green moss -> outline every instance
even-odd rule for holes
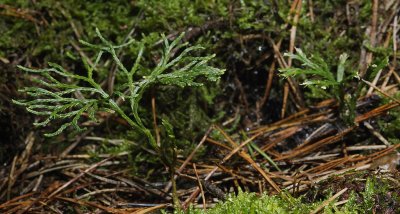
[[[137,80],[149,75],[162,56],[159,43],[162,39],[160,32],[172,37],[181,32],[201,26],[201,32],[190,38],[189,42],[194,45],[202,45],[206,50],[200,50],[194,55],[207,55],[215,52],[217,55],[211,66],[228,69],[226,81],[221,81],[223,87],[243,70],[251,70],[260,56],[272,50],[269,38],[275,43],[282,40],[281,51],[288,50],[290,28],[293,23],[293,14],[289,14],[290,4],[286,1],[242,0],[238,1],[224,0],[158,0],[116,1],[45,0],[39,1],[13,0],[3,0],[2,4],[28,11],[38,22],[6,15],[9,11],[4,8],[0,10],[0,57],[18,56],[22,64],[43,67],[47,61],[55,62],[80,75],[85,72],[80,54],[72,44],[78,44],[78,38],[94,44],[99,44],[95,32],[95,26],[115,44],[120,44],[129,39],[133,39],[131,46],[118,53],[124,66],[131,67],[142,43],[146,48],[139,70],[133,78]],[[366,39],[364,27],[370,24],[372,5],[371,0],[351,1],[356,10],[348,21],[342,6],[350,2],[343,0],[335,1],[316,0],[304,2],[297,29],[295,45],[323,60],[328,65],[326,70],[336,76],[339,54],[348,53],[350,57],[346,65],[346,71],[349,75],[358,68],[360,47]],[[138,110],[144,125],[154,134],[150,99],[155,96],[159,126],[162,120],[166,120],[172,128],[161,127],[161,136],[167,136],[173,133],[174,139],[166,143],[172,147],[179,147],[178,154],[186,156],[193,148],[212,122],[218,123],[232,115],[225,107],[234,105],[235,99],[223,97],[224,102],[214,101],[224,92],[219,85],[207,84],[201,87],[183,90],[179,88],[167,86],[154,86],[145,93]],[[109,133],[102,132],[104,127],[96,127],[102,135],[135,141],[142,146],[123,144],[117,146],[104,143],[91,153],[95,159],[101,153],[115,154],[124,151],[131,152],[127,157],[132,174],[151,177],[155,170],[162,168],[159,160],[144,150],[150,148],[145,142],[141,133],[113,123],[115,128]],[[299,213],[312,211],[321,201],[310,204],[301,203],[300,199],[287,197],[263,195],[259,197],[250,193],[240,193],[237,197],[231,196],[226,204],[218,204],[210,213],[251,213],[266,212]],[[355,80],[344,83],[332,90],[322,90],[316,87],[305,89],[307,104],[325,98],[335,96],[344,104],[343,113],[350,109],[353,115],[355,96],[345,96],[357,90],[354,86]],[[346,205],[341,207],[329,206],[324,212],[348,213],[365,211],[375,200],[376,185],[371,180],[364,196],[366,203],[359,203],[359,195],[353,193]],[[98,83],[106,79],[114,68],[116,72],[115,91],[123,91],[125,76],[116,67],[109,55],[105,56],[93,77]],[[400,112],[396,108],[379,122],[382,131],[392,143],[399,143]],[[365,43],[365,48],[374,53],[374,62],[378,67],[369,67],[367,79],[371,80],[379,69],[387,67],[387,59],[392,58],[390,48],[372,47]],[[234,133],[241,127],[241,115],[238,115],[227,132]],[[275,81],[271,93],[282,99],[279,95],[283,80]],[[95,61],[95,51],[81,45],[82,50],[91,61]],[[261,62],[260,69],[266,70],[270,63],[271,57]],[[221,26],[204,28],[208,23],[221,21]],[[314,20],[310,19],[309,2],[313,2]],[[213,139],[224,140],[220,133],[212,132]],[[263,38],[240,40],[247,35]],[[249,65],[244,66],[243,61],[251,58]],[[129,106],[121,106],[123,111],[129,111]],[[294,67],[302,66],[294,60]],[[203,212],[191,209],[194,214]],[[114,99],[119,94],[110,94]]]
[[[137,15],[137,13],[131,11],[130,3],[93,1],[83,1],[73,0],[61,1],[47,0],[35,2],[20,0],[5,0],[3,3],[13,8],[25,10],[29,11],[29,15],[33,16],[36,22],[3,15],[0,24],[0,28],[3,33],[0,37],[0,47],[3,55],[10,54],[16,51],[24,51],[28,58],[34,57],[40,59],[40,63],[48,61],[58,62],[63,62],[66,56],[62,54],[71,49],[71,41],[77,41],[77,36],[92,43],[95,38],[95,26],[104,32],[106,37],[113,38],[115,42],[122,42],[126,35],[131,29]]]
[[[235,214],[250,213],[248,214],[267,213],[295,213],[299,214],[304,213],[308,213],[318,206],[318,204],[308,204],[302,203],[300,199],[293,198],[287,195],[274,196],[270,196],[266,195],[258,196],[254,193],[247,193],[240,191],[237,196],[229,196],[227,200],[223,203],[218,203],[215,207],[210,209],[205,212],[203,210],[190,208],[187,214],[202,214],[200,213],[215,214],[230,213]],[[176,212],[179,213],[185,213],[183,212]]]
[[[248,193],[240,191],[237,196],[230,195],[225,202],[219,202],[216,206],[205,211],[201,209],[190,208],[186,213],[189,214],[211,214],[234,213],[240,214],[245,213],[275,213],[279,214],[292,213],[296,213],[300,214],[305,213],[309,213],[317,209],[324,201],[329,199],[336,192],[328,191],[327,190],[322,200],[315,201],[311,203],[303,202],[302,197],[294,198],[287,194],[269,196],[265,194],[258,196],[254,193]],[[350,182],[354,185],[357,181],[357,185],[361,185],[365,186],[364,191],[360,193],[355,192],[351,189],[347,201],[344,205],[339,206],[333,205],[339,200],[337,199],[330,203],[322,209],[322,213],[330,214],[333,213],[350,214],[357,213],[382,213],[386,211],[393,211],[395,214],[399,212],[400,199],[399,194],[393,191],[393,187],[388,180],[382,179],[378,179],[374,177],[368,177],[364,184],[361,180]],[[180,210],[175,213],[185,213]],[[364,176],[361,174],[357,176]]]

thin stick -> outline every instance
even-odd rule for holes
[[[367,145],[365,146],[350,146],[346,147],[347,152],[348,151],[352,151],[367,150],[379,150],[387,148],[387,146],[385,145]]]
[[[376,85],[377,84],[379,80],[383,69],[380,69],[377,73],[373,80],[367,93],[366,96],[371,96]],[[374,85],[375,87],[373,87]]]
[[[371,83],[370,82],[363,79],[361,79],[363,82],[372,87],[379,92],[388,98],[394,101],[399,104],[400,104],[400,100],[397,99],[391,96],[382,90]]]
[[[373,0],[372,13],[372,17],[370,35],[370,43],[371,47],[375,47],[376,39],[376,32],[378,16],[378,0]],[[368,52],[366,55],[366,57],[363,65],[360,71],[360,77],[363,78],[367,70],[368,66],[372,61],[373,54],[372,52]]]
[[[206,203],[204,191],[199,177],[196,167],[195,163],[193,163],[193,168],[195,173],[199,188],[200,188],[202,199],[203,205],[203,209],[206,210]]]
[[[290,40],[289,53],[293,54],[295,43],[296,34],[297,30],[297,26],[299,19],[300,13],[301,15],[302,0],[297,0],[296,11],[293,22],[292,29],[291,27]],[[292,58],[289,58],[288,61],[288,67],[291,67],[292,62]]]
[[[219,127],[217,125],[216,127],[232,145],[234,149],[232,150],[230,154],[225,157],[220,163],[221,165],[234,154],[237,152],[246,145],[251,142],[256,138],[263,134],[261,132],[254,135],[247,139],[239,145],[238,145],[227,135],[228,134]],[[239,155],[251,164],[267,181],[279,194],[281,190],[277,184],[267,175],[263,169],[260,168],[248,154],[244,152],[240,152]]]
[[[313,211],[312,210],[311,214],[315,214],[322,210],[322,209],[334,200],[344,193],[348,190],[348,188],[344,188],[344,189],[337,193],[333,196],[327,200],[325,201]]]
[[[263,133],[259,133],[255,135],[253,135],[253,136],[242,143],[234,149],[222,159],[219,163],[221,165],[225,163],[228,160],[242,148],[253,140],[257,137],[258,137]],[[197,196],[200,192],[200,188],[198,186],[195,191],[189,196],[183,204],[183,208],[186,209],[189,203],[197,197]],[[219,168],[218,166],[215,166],[209,173],[204,180],[206,181],[210,179],[211,177]],[[274,188],[279,192],[281,191],[280,189],[271,179],[267,179]],[[237,144],[231,140],[228,135],[228,141],[234,145],[236,145]],[[225,132],[224,132],[217,126],[215,127],[219,130],[222,131],[222,134],[227,136]],[[264,171],[265,178],[269,178]],[[241,155],[244,153],[238,153]],[[256,163],[255,166],[257,166]]]
[[[308,0],[309,7],[310,19],[313,24],[315,20],[313,8],[313,1],[312,0]]]
[[[353,126],[354,127],[350,127],[335,135],[327,137],[318,141],[313,144],[307,146],[296,148],[289,153],[281,157],[274,159],[277,160],[281,160],[293,158],[299,156],[303,156],[310,153],[323,146],[334,143],[340,140],[346,135],[352,131],[355,127]]]
[[[17,160],[18,156],[15,156],[13,160],[10,172],[8,178],[7,195],[7,200],[10,200],[11,189],[14,183],[15,175],[14,177],[15,171],[15,167]]]
[[[93,170],[104,163],[112,158],[112,157],[108,158],[107,158],[97,163],[92,165],[92,166],[88,168],[84,171],[80,173],[80,174],[69,181],[60,187],[47,197],[49,198],[49,199],[53,197],[59,193],[64,189],[76,181],[87,173]]]
[[[287,82],[284,84],[284,88],[283,92],[284,90],[283,102],[281,112],[281,118],[282,120],[285,116],[286,109],[287,107],[287,103],[289,91],[289,85]]]
[[[299,88],[297,83],[292,77],[288,77],[290,78],[287,78],[287,83],[288,81],[289,85],[293,92],[297,102],[298,102],[296,106],[297,107],[300,109],[300,108],[304,108],[305,104],[304,105],[304,101],[299,91]],[[275,44],[273,40],[270,39],[269,41],[273,47],[276,60],[277,58],[278,63],[281,68],[287,68],[289,67],[279,49],[282,41],[281,39],[278,43],[279,44]]]
[[[132,188],[126,187],[122,188],[118,187],[119,188],[113,188],[101,189],[89,192],[79,196],[75,197],[76,199],[80,200],[86,198],[90,196],[92,196],[105,193],[125,192],[129,193],[136,192],[139,190],[136,188]]]
[[[389,72],[386,77],[381,87],[382,91],[383,90],[385,89],[387,84],[388,84],[389,80],[395,69],[397,64],[396,54],[397,54],[397,33],[398,29],[397,28],[398,16],[395,16],[393,22],[392,36],[393,44],[393,56],[392,65],[390,68]]]
[[[94,207],[107,212],[112,213],[117,213],[126,214],[130,213],[130,212],[120,209],[116,209],[92,202],[87,201],[83,200],[79,200],[72,198],[63,197],[59,196],[54,197],[59,200],[65,201],[67,202],[74,203],[79,205],[88,206]]]
[[[268,78],[265,91],[263,96],[262,99],[257,102],[257,110],[260,111],[263,106],[269,98],[270,93],[272,85],[273,75],[274,77],[274,71],[276,66],[275,65],[275,60],[274,60],[271,65],[270,69],[268,71]]]
[[[383,143],[387,146],[391,146],[391,144],[381,135],[383,134],[381,134],[373,128],[373,127],[369,122],[365,121],[363,123],[365,127],[367,127],[368,130],[375,136]]]

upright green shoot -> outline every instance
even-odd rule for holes
[[[339,111],[342,119],[347,123],[352,124],[355,117],[355,103],[358,95],[352,95],[346,96],[346,84],[354,78],[358,78],[357,72],[351,70],[347,64],[348,55],[344,53],[340,55],[335,78],[334,72],[332,72],[330,67],[323,59],[316,56],[307,57],[305,53],[300,49],[296,49],[296,54],[285,53],[285,55],[300,62],[302,67],[300,68],[293,67],[280,70],[282,76],[287,77],[294,77],[303,78],[303,83],[300,84],[309,88],[315,94],[319,97],[324,97],[320,95],[330,96],[336,99],[339,103]],[[324,92],[328,90],[328,93]]]

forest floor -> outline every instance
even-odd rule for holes
[[[161,212],[222,213],[400,213],[400,74],[399,29],[400,1],[343,1],[303,0],[241,1],[142,0],[120,3],[116,2],[1,0],[0,8],[0,213],[157,213]],[[184,31],[183,42],[204,47],[193,55],[216,55],[207,62],[210,67],[224,69],[224,74],[214,80],[205,75],[195,78],[202,84],[188,84],[178,87],[180,82],[157,82],[144,92],[136,110],[141,119],[137,120],[134,111],[127,116],[143,123],[143,130],[139,130],[117,112],[100,108],[105,99],[76,87],[87,87],[87,83],[72,76],[58,76],[53,79],[67,88],[79,90],[67,95],[79,101],[92,98],[101,105],[80,114],[73,124],[50,138],[44,135],[56,131],[74,118],[51,113],[48,123],[40,111],[52,109],[42,106],[21,106],[21,101],[45,99],[43,93],[25,93],[39,88],[44,78],[37,73],[24,71],[16,66],[38,69],[54,66],[48,62],[56,63],[75,75],[85,76],[93,70],[93,79],[123,111],[129,111],[131,97],[123,90],[127,85],[122,66],[133,66],[141,46],[145,46],[134,81],[146,80],[165,57],[163,50]],[[115,45],[131,42],[116,51],[117,62],[109,50],[87,45],[104,42],[96,30]],[[175,58],[184,51],[174,48],[170,57]],[[97,58],[98,51],[104,51],[103,58]],[[73,105],[61,110],[73,112]],[[148,143],[149,134],[157,144]],[[191,78],[183,77],[182,83]]]

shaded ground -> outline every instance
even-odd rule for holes
[[[147,93],[141,104],[141,115],[147,127],[153,127],[153,117],[160,125],[162,119],[168,119],[174,128],[178,149],[178,162],[176,166],[177,194],[184,209],[191,204],[201,207],[203,196],[208,207],[214,206],[217,200],[224,201],[229,193],[238,193],[240,189],[249,192],[276,194],[282,191],[301,198],[306,204],[332,202],[343,208],[353,191],[355,200],[368,204],[369,213],[397,213],[399,205],[399,129],[400,125],[399,100],[399,37],[398,28],[400,3],[396,1],[379,2],[359,1],[294,1],[289,4],[285,1],[223,1],[219,3],[208,1],[193,3],[189,1],[140,1],[122,4],[110,3],[83,3],[74,0],[57,3],[49,0],[40,2],[6,1],[0,4],[0,67],[2,71],[0,78],[0,194],[0,213],[41,213],[45,212],[66,213],[111,213],[150,212],[164,208],[172,210],[171,186],[167,168],[139,132],[130,128],[126,121],[114,114],[98,112],[99,123],[92,123],[87,116],[80,123],[89,129],[80,133],[69,129],[54,138],[44,138],[43,134],[54,130],[64,121],[58,121],[45,128],[36,128],[31,124],[39,118],[12,103],[11,99],[29,98],[24,94],[16,92],[18,88],[30,85],[35,76],[22,74],[17,65],[38,68],[47,67],[46,62],[53,61],[81,75],[85,74],[84,65],[80,59],[95,60],[95,51],[82,47],[78,39],[98,43],[93,24],[117,45],[130,38],[143,42],[146,46],[141,76],[160,59],[161,33],[172,39],[182,32],[187,32],[183,40],[206,46],[204,53],[217,55],[212,65],[227,69],[219,84],[208,84],[204,87],[183,89],[166,86],[156,86]],[[301,48],[307,56],[316,55],[321,57],[336,78],[340,55],[346,52],[350,56],[346,66],[346,76],[355,70],[361,79],[351,77],[342,84],[343,100],[330,88],[325,90],[302,87],[307,76],[284,78],[278,74],[280,69],[290,67],[305,68],[300,62],[284,57],[284,53],[295,53],[294,47]],[[94,78],[107,90],[118,87],[123,80],[109,55],[100,65]],[[134,45],[118,53],[124,64],[130,65],[139,48]],[[385,192],[380,190],[367,197],[363,192],[368,192],[368,177],[374,181],[375,186],[385,186]]]

